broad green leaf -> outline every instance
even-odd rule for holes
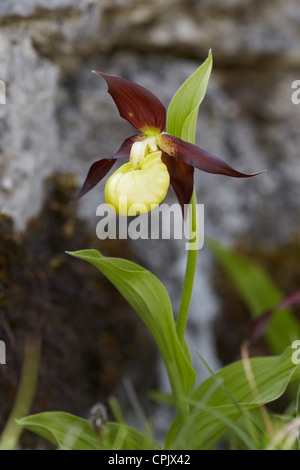
[[[123,423],[108,423],[103,434],[103,441],[106,449],[113,450],[158,450],[161,448],[157,442],[151,435],[145,434],[138,430],[134,428]]]
[[[232,280],[252,313],[253,317],[258,317],[266,311],[273,307],[284,297],[284,293],[280,290],[264,270],[246,258],[228,249],[223,247],[215,241],[208,239],[208,244],[220,263]],[[272,316],[266,331],[266,338],[274,354],[281,354],[284,349],[291,344],[292,340],[300,338],[300,326],[291,309],[282,309],[275,312]]]
[[[70,414],[61,412],[47,412],[26,417],[16,421],[19,425],[45,438],[61,449],[66,450],[99,450],[104,448],[97,434],[92,429],[88,421]]]
[[[180,344],[176,333],[171,304],[168,294],[163,285],[153,274],[136,264],[127,260],[116,258],[108,258],[103,256],[96,250],[83,250],[75,252],[69,254],[89,262],[99,269],[115,286],[130,304],[143,321],[151,333],[156,342],[164,361],[175,397],[179,399],[189,394],[192,389],[195,382],[195,373],[188,356]]]
[[[123,423],[107,423],[101,438],[93,431],[88,421],[70,414],[61,412],[48,412],[29,416],[17,421],[19,425],[45,438],[62,450],[137,450],[160,449],[159,445],[152,436],[145,434]]]
[[[254,358],[250,359],[249,362],[255,383],[255,390],[249,382],[246,375],[243,361],[238,361],[223,368],[212,377],[206,380],[195,389],[190,398],[190,416],[184,420],[179,417],[175,418],[167,437],[166,447],[173,449],[212,449],[224,433],[228,427],[227,420],[235,421],[242,416],[241,408],[246,411],[256,408],[260,405],[268,403],[277,399],[284,393],[290,381],[300,378],[300,367],[292,363],[291,357],[293,351],[289,347],[281,356]],[[222,386],[215,387],[216,383],[216,378],[222,381]],[[235,406],[234,402],[238,402],[239,406]],[[223,390],[225,386],[227,393]]]
[[[175,94],[169,106],[167,116],[167,132],[172,135],[194,144],[195,136],[198,109],[205,95],[209,80],[212,68],[212,53],[210,51],[207,59],[183,84]]]

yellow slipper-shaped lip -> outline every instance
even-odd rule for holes
[[[105,199],[107,204],[119,215],[136,215],[139,213],[149,212],[159,205],[166,196],[170,182],[170,177],[166,166],[161,160],[161,152],[157,151],[152,153],[145,157],[138,168],[135,170],[130,162],[123,165],[115,172],[109,178],[106,183],[105,190]]]

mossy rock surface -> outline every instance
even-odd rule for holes
[[[88,264],[77,260],[65,254],[65,250],[70,251],[87,248],[95,248],[110,256],[122,256],[136,261],[125,240],[99,241],[86,224],[76,216],[76,205],[70,203],[76,191],[75,178],[70,175],[58,175],[48,179],[44,207],[40,214],[30,222],[24,234],[16,234],[11,218],[4,214],[0,214],[0,337],[7,344],[7,364],[0,369],[1,390],[0,411],[0,431],[4,425],[12,406],[20,377],[24,355],[24,341],[33,334],[41,340],[41,357],[38,386],[32,412],[59,410],[87,416],[90,408],[97,402],[107,403],[108,396],[116,393],[127,407],[121,392],[123,377],[129,378],[143,404],[147,407],[146,391],[155,386],[155,369],[156,349],[145,327],[126,302],[104,276]],[[33,448],[36,444],[35,436],[24,433],[22,444]]]

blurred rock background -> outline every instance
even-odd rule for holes
[[[17,231],[26,232],[26,225],[33,216],[41,218],[46,178],[56,172],[74,173],[81,185],[91,163],[103,156],[110,156],[133,130],[119,115],[103,81],[89,72],[94,69],[121,76],[137,82],[154,92],[167,107],[178,86],[205,60],[209,49],[213,49],[214,67],[208,91],[200,110],[196,143],[241,170],[252,172],[267,168],[268,172],[250,180],[238,180],[197,172],[195,178],[199,203],[205,204],[205,233],[223,243],[233,244],[239,241],[246,247],[254,247],[262,261],[266,252],[278,253],[283,246],[295,243],[299,229],[300,203],[300,132],[300,108],[291,102],[292,82],[300,78],[300,4],[295,0],[261,2],[257,0],[62,0],[2,0],[0,6],[0,78],[7,86],[6,105],[0,105],[0,211],[12,217]],[[221,296],[215,292],[215,273],[209,252],[204,248],[200,253],[198,269],[189,325],[189,342],[215,367],[230,354],[216,355],[214,324],[221,325],[221,337],[233,332],[235,325],[225,311]],[[184,273],[186,253],[180,241],[129,241],[128,249],[143,265],[148,267],[166,284],[176,309]],[[78,204],[79,213],[87,222],[93,235],[97,221],[95,214],[97,206],[103,202],[104,184],[100,184]],[[277,282],[284,284],[280,264],[277,271]],[[9,324],[8,311],[2,306],[2,315]],[[118,251],[111,242],[108,252],[113,255]],[[241,323],[248,314],[242,306]],[[171,189],[168,196],[169,201],[176,201]],[[145,379],[141,369],[140,382]]]

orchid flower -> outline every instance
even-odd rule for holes
[[[210,173],[239,178],[252,177],[263,172],[247,174],[235,170],[224,161],[193,144],[184,141],[179,138],[164,132],[166,120],[166,110],[158,98],[148,90],[137,84],[128,80],[98,72],[94,72],[105,80],[108,86],[108,91],[117,106],[120,116],[128,121],[139,133],[127,138],[116,153],[110,157],[103,158],[92,164],[85,181],[76,197],[77,201],[103,179],[113,166],[117,159],[128,158],[129,162],[119,168],[107,181],[105,189],[105,200],[121,215],[127,215],[129,207],[133,204],[137,204],[144,208],[140,212],[150,211],[160,203],[166,195],[170,183],[173,188],[183,211],[185,204],[189,204],[193,192],[194,168]],[[126,196],[128,200],[125,208],[119,206],[120,196]]]

